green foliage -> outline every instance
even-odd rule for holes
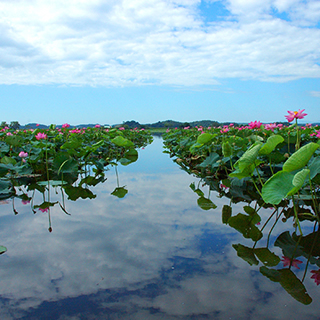
[[[296,125],[287,127],[275,128],[274,131],[266,130],[262,125],[260,129],[238,128],[231,127],[223,128],[201,128],[200,133],[197,129],[179,130],[171,130],[164,135],[164,143],[169,155],[180,159],[176,162],[183,170],[200,178],[209,189],[217,191],[219,197],[230,197],[230,205],[223,205],[222,212],[222,223],[235,229],[245,238],[247,243],[250,238],[253,242],[252,247],[238,243],[233,245],[239,257],[253,266],[261,263],[260,272],[272,281],[279,283],[294,299],[306,305],[312,302],[303,283],[307,270],[303,274],[301,281],[292,270],[298,267],[298,263],[304,263],[298,257],[308,261],[305,268],[311,265],[320,266],[320,236],[316,226],[320,223],[320,144],[316,136],[319,132],[319,128],[300,128],[298,133]],[[291,236],[289,231],[285,231],[274,240],[271,234],[281,217],[283,222],[293,218],[295,231]],[[281,261],[279,256],[272,251],[271,241],[282,250],[285,269],[278,269]],[[272,214],[265,219],[263,226],[259,227],[261,218],[258,213],[260,209],[266,210],[272,206]],[[306,235],[303,234],[302,222],[307,223],[315,223],[314,231]],[[248,204],[243,206],[243,211],[233,215],[232,203],[244,202]],[[204,199],[204,192],[193,183],[189,186],[199,196],[198,201]],[[266,243],[262,240],[269,225],[269,232]],[[258,243],[264,243],[263,247],[258,247]]]

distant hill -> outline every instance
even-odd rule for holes
[[[182,128],[190,126],[191,127],[201,126],[204,127],[216,127],[228,125],[232,122],[220,122],[212,120],[203,120],[188,122],[182,122],[171,120],[160,121],[153,123],[141,124],[134,120],[130,121],[126,121],[121,124],[116,124],[111,126],[107,124],[102,125],[105,127],[123,127],[132,129],[135,128],[146,128],[144,129],[153,128]],[[20,129],[34,129],[38,128],[43,129],[48,129],[49,127],[48,125],[33,123],[29,123],[23,126],[20,126]],[[77,125],[70,125],[71,128],[79,128],[94,127],[98,124],[81,124]],[[233,122],[235,126],[241,125],[245,125],[248,123],[237,123]],[[320,126],[320,122],[315,122],[317,123],[312,123],[313,126]],[[277,124],[280,123],[286,125],[289,123],[283,122],[276,122]],[[56,128],[61,128],[63,125],[57,125]],[[302,126],[306,123],[298,123]]]
[[[123,126],[129,128],[136,128],[134,127],[142,128],[140,127],[147,128],[173,128],[178,127],[176,128],[191,127],[200,126],[207,127],[212,126],[210,127],[215,127],[221,125],[219,122],[210,120],[205,120],[189,122],[182,122],[171,120],[159,121],[155,123],[140,124],[139,122],[133,120],[131,121],[127,121],[123,123]]]
[[[42,124],[30,123],[27,124],[23,126],[20,126],[21,129],[37,129],[35,128],[44,129],[48,129],[50,126]],[[78,125],[70,125],[70,128],[79,128],[96,127],[94,126],[98,124],[82,124]],[[56,125],[56,128],[62,128],[62,125]],[[106,124],[102,126],[108,127],[111,126]]]

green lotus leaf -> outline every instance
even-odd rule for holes
[[[287,195],[294,187],[293,183],[292,183],[294,176],[294,175],[289,172],[281,171],[279,171],[270,178],[267,181],[262,188],[262,197],[265,202],[271,204],[279,204]]]
[[[294,195],[297,191],[301,190],[300,189],[303,185],[305,181],[309,175],[310,171],[309,169],[303,169],[295,174],[293,178],[292,183],[294,187],[290,192],[288,192],[287,196],[289,196]]]
[[[235,216],[230,217],[228,220],[228,224],[235,229],[241,233],[245,238],[249,238],[253,240],[253,241],[257,241],[261,239],[263,235],[261,231],[256,227],[253,221],[253,220],[257,220],[253,218],[253,217],[240,213]]]
[[[287,172],[291,172],[302,168],[307,164],[316,150],[320,147],[319,144],[312,142],[302,147],[290,156],[284,164],[283,167],[283,171]]]
[[[278,135],[273,135],[268,138],[266,143],[263,145],[259,151],[259,154],[266,155],[271,153],[276,147],[276,146],[284,141],[284,139],[282,136]]]
[[[198,198],[197,202],[199,207],[204,210],[216,209],[217,207],[211,200],[202,196],[199,198]]]
[[[262,143],[260,142],[255,142],[241,157],[235,164],[235,167],[239,168],[240,171],[242,171],[248,167],[254,164],[256,160],[260,150],[262,146]]]
[[[213,139],[213,135],[209,133],[204,133],[200,135],[199,135],[197,139],[197,143],[200,144],[205,144],[212,140]]]
[[[247,262],[251,265],[258,265],[259,263],[254,254],[254,253],[253,249],[245,246],[241,244],[232,244],[233,248],[237,251],[237,255]]]
[[[126,190],[125,187],[117,187],[111,194],[119,198],[124,198],[125,196],[128,192],[127,188]]]
[[[224,157],[228,157],[232,156],[232,149],[230,143],[227,141],[226,141],[222,143],[222,152]]]
[[[255,248],[254,251],[254,253],[263,264],[270,267],[278,265],[281,259],[267,248]]]
[[[312,302],[312,299],[308,294],[304,285],[290,269],[283,269],[278,271],[280,274],[280,281],[279,281],[283,288],[295,299],[303,304],[308,305]]]
[[[225,224],[227,224],[229,219],[232,215],[232,207],[228,205],[224,205],[222,211],[222,222]]]

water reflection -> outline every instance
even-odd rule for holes
[[[91,189],[97,196],[93,199],[80,199],[66,202],[66,207],[71,216],[67,215],[56,205],[50,210],[54,232],[47,233],[47,216],[41,212],[34,214],[21,202],[16,204],[17,215],[12,214],[12,203],[1,205],[0,241],[8,247],[8,252],[0,257],[1,297],[1,319],[209,319],[319,319],[317,308],[299,304],[278,285],[260,274],[258,267],[249,265],[238,257],[231,244],[240,242],[246,245],[253,241],[244,239],[237,231],[221,223],[221,211],[226,202],[213,192],[210,197],[217,209],[203,210],[197,205],[198,195],[189,188],[191,183],[198,184],[199,180],[178,169],[166,155],[161,153],[161,140],[155,139],[154,143],[141,151],[137,162],[127,167],[119,167],[120,184],[129,191],[123,199],[111,195],[117,185],[117,176],[112,172],[107,172],[107,183],[94,185]],[[306,278],[305,283],[314,301],[319,300],[318,288],[311,279]],[[233,211],[242,212],[244,203],[233,205]],[[149,170],[148,165],[153,159],[158,171]],[[275,228],[278,233],[285,231],[280,223]]]

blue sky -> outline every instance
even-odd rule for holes
[[[150,123],[165,120],[190,121],[208,119],[220,121],[247,122],[258,120],[265,122],[284,121],[287,110],[305,109],[307,122],[320,122],[320,0],[231,0],[213,1],[179,0],[61,0],[13,0],[0,2],[0,87],[1,121],[17,121],[21,124],[36,122],[46,124],[61,124],[67,122],[74,125],[86,123],[114,124],[129,120],[135,120],[141,123]]]

